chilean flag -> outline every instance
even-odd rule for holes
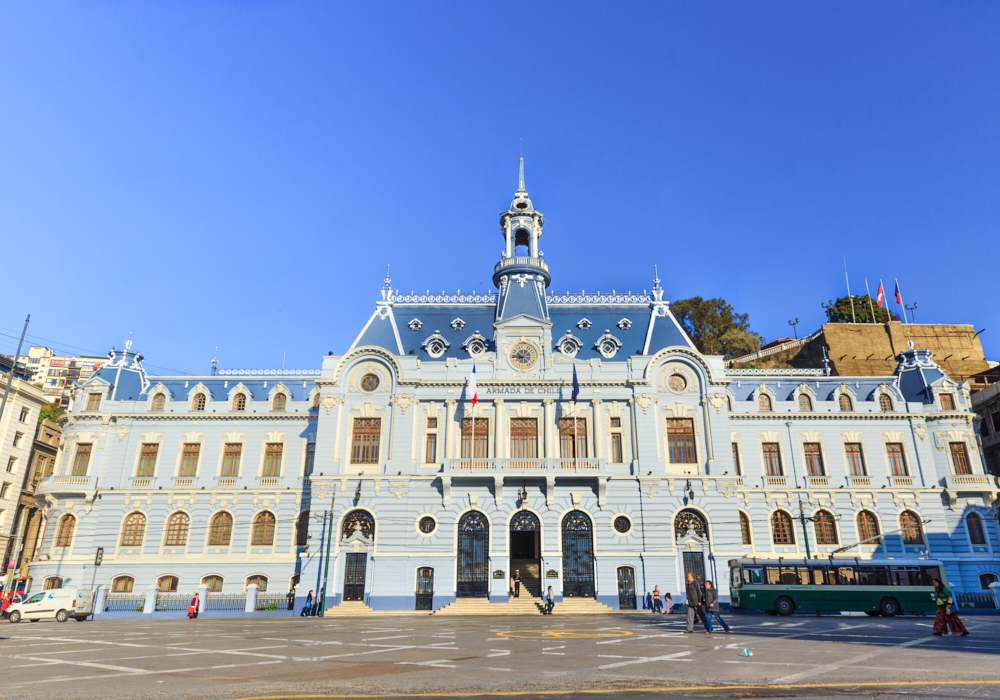
[[[877,304],[881,309],[884,305],[885,299],[885,294],[883,285],[880,279],[880,283],[877,292]]]
[[[902,306],[903,304],[901,293],[898,283],[898,279],[895,282],[895,297],[897,305]]]
[[[468,394],[471,398],[471,402],[474,407],[478,403],[478,395],[476,381],[476,365],[474,363],[468,386]]]

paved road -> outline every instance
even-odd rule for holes
[[[370,693],[385,697],[594,697],[639,698],[681,696],[714,697],[979,697],[1000,700],[1000,617],[967,617],[970,638],[930,637],[931,618],[794,617],[733,616],[734,635],[685,634],[681,616],[624,615],[529,617],[456,617],[400,616],[312,619],[289,618],[152,621],[45,622],[0,625],[0,694],[12,698],[234,698],[355,697]]]

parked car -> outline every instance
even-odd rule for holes
[[[35,622],[44,619],[53,618],[59,622],[65,622],[71,617],[79,621],[85,620],[93,614],[93,591],[69,587],[44,591],[35,594],[20,603],[12,604],[7,611],[10,623],[17,623],[23,618]]]

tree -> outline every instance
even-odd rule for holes
[[[704,299],[699,296],[672,302],[670,308],[674,316],[692,340],[699,351],[707,355],[721,355],[729,359],[758,351],[763,340],[761,336],[750,329],[748,314],[737,314],[725,300],[720,298]]]
[[[57,423],[60,416],[65,413],[65,410],[53,403],[46,403],[41,407],[39,415],[39,422],[43,420],[49,420]]]
[[[866,294],[840,297],[835,302],[831,301],[822,304],[830,323],[870,323],[874,322],[885,323],[888,319],[899,320],[897,316],[886,308],[879,308],[875,300]],[[853,297],[853,316],[851,303]],[[872,308],[875,314],[873,319]]]

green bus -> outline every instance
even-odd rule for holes
[[[942,564],[937,560],[921,559],[861,560],[853,559],[802,560],[743,558],[729,560],[731,597],[731,604],[734,609],[761,610],[773,615],[789,615],[796,611],[837,612],[864,612],[870,615],[894,616],[903,613],[934,613],[933,578],[947,582]]]

